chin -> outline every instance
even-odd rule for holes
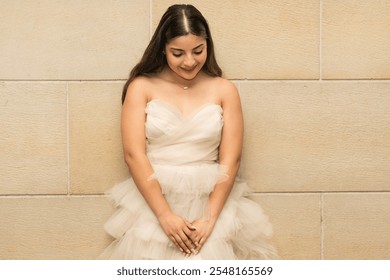
[[[194,75],[181,75],[182,78],[186,80],[193,80],[197,75],[198,74]]]
[[[181,71],[177,74],[181,75],[179,76],[186,80],[192,80],[199,74],[200,70],[201,69],[197,69],[195,70],[194,70],[190,73],[188,73]]]

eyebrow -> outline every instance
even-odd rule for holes
[[[171,50],[180,51],[185,51],[179,48],[172,48],[174,47],[170,48]],[[201,44],[192,49],[193,50],[194,50],[204,45],[204,43],[201,43]]]

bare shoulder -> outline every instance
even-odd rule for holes
[[[224,78],[218,77],[217,83],[218,82],[220,88],[228,94],[234,94],[238,93],[237,88],[235,84],[229,80]]]
[[[240,103],[240,99],[238,91],[236,85],[232,82],[231,81],[224,78],[218,77],[219,78],[215,78],[215,84],[217,91],[217,93],[222,105],[229,103]]]
[[[130,83],[128,88],[126,92],[130,93],[134,91],[145,91],[152,86],[152,83],[151,78],[143,76],[138,76]]]
[[[149,92],[153,85],[153,83],[149,77],[142,76],[138,76],[130,83],[127,89],[126,97],[126,101],[127,100],[139,101],[138,102],[142,101],[146,102],[149,98]]]

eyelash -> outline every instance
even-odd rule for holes
[[[193,53],[196,55],[201,55],[203,51],[203,50],[199,51]],[[182,52],[181,54],[173,54],[173,56],[178,57],[182,56]]]

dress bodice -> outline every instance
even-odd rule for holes
[[[207,103],[198,108],[187,116],[183,115],[178,108],[164,101],[157,99],[149,101],[145,110],[147,116],[145,126],[146,130],[147,146],[147,152],[149,160],[154,164],[164,164],[175,165],[208,163],[218,161],[218,149],[220,142],[223,123],[222,112],[222,106],[212,103]]]

